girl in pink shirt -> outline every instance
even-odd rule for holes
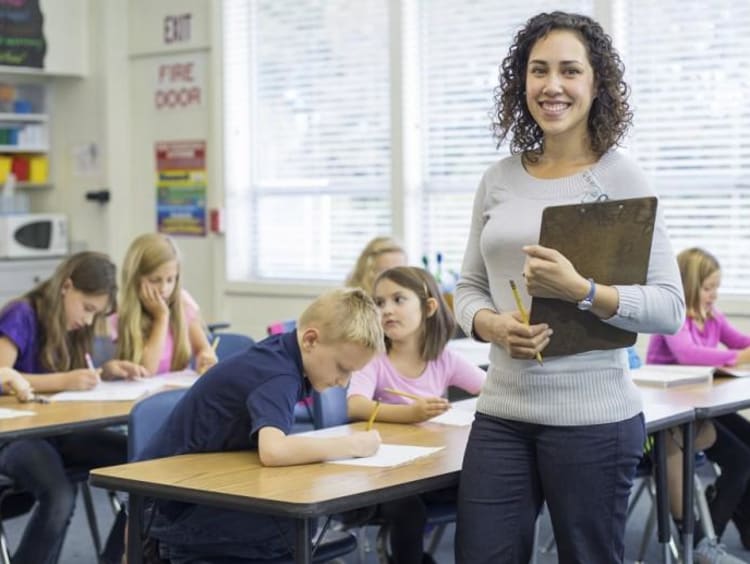
[[[750,362],[750,336],[736,330],[715,307],[721,280],[720,264],[713,255],[699,248],[691,248],[680,253],[677,258],[683,284],[687,309],[687,318],[681,330],[675,335],[653,335],[650,340],[647,355],[647,364],[681,364],[715,366],[730,366]],[[716,418],[700,426],[696,434],[696,448],[705,451],[708,458],[720,466],[722,471],[713,488],[709,501],[709,507],[715,531],[720,538],[730,520],[736,525],[744,548],[750,549],[750,422],[735,412]],[[673,430],[674,441],[667,442],[667,465],[672,513],[678,521],[682,515],[682,503],[674,503],[672,499],[678,499],[682,487],[681,460],[681,433]]]
[[[386,353],[375,358],[361,371],[353,375],[348,391],[348,411],[351,419],[368,420],[374,412],[376,421],[400,423],[418,423],[439,415],[450,407],[445,395],[449,386],[456,386],[472,394],[479,394],[485,378],[484,371],[445,347],[455,330],[455,320],[439,291],[434,278],[425,270],[414,267],[396,267],[385,271],[376,279],[373,289],[373,297],[380,310],[385,337]],[[401,499],[379,505],[376,512],[388,527],[393,564],[432,562],[431,556],[423,553],[423,538],[426,515],[425,501],[436,499],[442,502],[455,499],[455,488],[449,490]],[[393,389],[418,396],[417,401],[390,393],[385,389]]]
[[[206,337],[196,302],[181,286],[180,275],[180,256],[174,241],[168,236],[157,233],[140,235],[129,247],[124,261],[122,277],[122,295],[116,334],[118,358],[131,360],[145,367],[151,375],[186,369],[194,356],[196,369],[200,374],[218,361]]]

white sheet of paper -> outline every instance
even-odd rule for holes
[[[375,455],[369,457],[333,460],[328,463],[359,466],[374,467],[391,467],[406,464],[418,459],[432,454],[444,448],[445,447],[425,447],[405,445],[382,444]]]
[[[22,410],[7,408],[0,408],[0,419],[9,419],[18,417],[36,415],[35,411]]]
[[[485,343],[466,338],[464,339],[452,339],[447,342],[447,347],[453,351],[460,354],[477,366],[485,366],[489,364],[489,356],[491,347],[490,343]]]
[[[196,372],[189,370],[174,372],[134,381],[123,380],[109,381],[103,381],[91,390],[61,392],[50,397],[50,401],[131,401],[164,387],[190,387],[198,377]]]
[[[429,423],[435,423],[452,426],[467,426],[472,424],[475,418],[474,411],[459,409],[453,407],[442,414],[428,420]]]

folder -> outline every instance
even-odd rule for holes
[[[603,285],[638,285],[646,282],[658,200],[654,197],[637,198],[548,207],[543,212],[539,241],[540,245],[558,250],[569,260],[581,275]],[[533,297],[530,315],[530,324],[547,323],[554,331],[549,344],[542,352],[545,358],[580,353],[593,350],[603,350],[628,347],[635,343],[638,334],[605,323],[589,311],[578,310],[576,303],[555,299]]]

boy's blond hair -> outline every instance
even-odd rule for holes
[[[360,345],[374,352],[384,352],[384,338],[380,318],[380,313],[373,301],[361,288],[341,288],[324,293],[305,309],[298,322],[299,331],[314,327],[320,331],[322,341],[328,343],[352,343]]]

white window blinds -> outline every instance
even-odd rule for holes
[[[615,21],[620,38],[634,105],[635,126],[628,142],[631,152],[649,176],[661,199],[661,204],[676,252],[691,246],[701,246],[716,255],[722,265],[722,292],[750,295],[750,112],[747,99],[750,88],[750,4],[743,0],[688,1],[680,0],[631,0],[623,3]]]
[[[588,14],[592,13],[593,0],[563,0],[550,7],[549,2],[541,0],[528,0],[524,2],[500,2],[496,0],[477,0],[462,2],[451,0],[420,0],[420,53],[422,148],[423,210],[421,243],[434,268],[436,253],[441,253],[448,268],[456,271],[460,268],[468,234],[473,198],[482,173],[493,162],[510,154],[506,146],[496,150],[490,128],[493,105],[493,89],[497,85],[499,68],[516,33],[531,16],[543,11],[559,10]]]
[[[228,276],[234,280],[274,278],[343,280],[361,249],[372,236],[390,233],[390,134],[387,5],[382,0],[224,0],[224,82],[226,181],[228,220]]]

